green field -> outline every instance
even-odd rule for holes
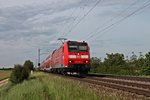
[[[9,77],[11,73],[11,70],[0,70],[0,80],[4,79]]]
[[[51,76],[46,74],[40,73],[34,73],[34,75],[28,80],[23,82],[23,83],[15,85],[8,84],[5,86],[0,88],[0,100],[38,100],[115,100],[120,98],[121,97],[117,97],[114,93],[108,93],[100,94],[96,92],[96,91],[89,87],[85,86],[79,82],[66,79],[56,76],[51,75]]]

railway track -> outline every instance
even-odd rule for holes
[[[93,78],[89,77],[87,78],[90,79],[98,81],[101,81],[114,84],[119,84],[133,87],[141,88],[142,90],[142,88],[145,89],[149,89],[150,91],[150,84],[144,82],[134,81],[130,81],[119,79],[106,78],[92,77]]]
[[[143,95],[147,97],[150,97],[150,84],[145,84],[141,83],[143,84],[131,82],[121,81],[123,80],[119,81],[121,80],[116,81],[109,79],[105,79],[91,78],[86,78],[82,80],[79,81],[82,81],[90,83],[97,85],[99,85],[107,87],[116,89],[125,91],[135,93],[139,95]]]
[[[97,76],[91,75],[93,76],[88,76],[84,78],[70,77],[69,78],[80,81],[92,84],[99,86],[102,86],[111,88],[120,90],[129,92],[134,93],[138,95],[142,95],[148,97],[150,97],[150,82],[146,80],[144,79],[146,78],[138,78],[136,76],[134,80],[133,76],[131,79],[128,75],[129,78],[125,77],[127,78],[120,76],[122,77],[116,76],[118,77],[109,77],[105,76],[104,78],[104,76],[102,77],[95,75]],[[147,77],[146,79],[148,79]]]
[[[150,78],[141,77],[133,76],[121,76],[117,75],[105,74],[88,74],[88,76],[100,77],[104,77],[118,79],[131,80],[135,81],[148,82],[150,82]]]
[[[139,95],[142,95],[146,97],[150,97],[150,81],[149,81],[150,79],[148,78],[135,77],[123,76],[124,77],[120,76],[113,76],[107,75],[109,76],[105,75],[94,75],[96,74],[90,75],[85,76],[87,77],[81,78],[74,76],[64,76],[56,74],[54,74],[60,76],[64,78],[67,78],[83,82],[91,84],[98,86],[102,86],[107,87],[114,89],[120,90],[132,93]],[[149,80],[144,80],[147,79]]]

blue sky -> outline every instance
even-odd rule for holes
[[[146,6],[143,10],[142,7],[150,3],[150,0],[101,0],[98,5],[94,6],[99,0],[12,0],[0,0],[0,66],[9,67],[13,66],[15,64],[22,64],[25,60],[30,59],[36,63],[37,57],[37,51],[39,47],[42,53],[52,52],[55,49],[62,44],[56,38],[63,37],[70,39],[68,40],[87,41],[91,48],[91,56],[95,56],[99,57],[104,58],[106,53],[114,53],[118,52],[130,56],[133,50],[137,55],[141,52],[145,53],[150,51],[150,15],[150,6]],[[140,8],[142,8],[130,17],[129,15]],[[41,55],[41,59],[44,59],[48,54]]]

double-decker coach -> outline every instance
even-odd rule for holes
[[[50,70],[51,66],[51,61],[50,54],[41,64],[39,68],[41,70],[46,71]]]

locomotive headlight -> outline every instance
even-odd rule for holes
[[[69,61],[69,63],[73,63],[73,61]]]
[[[85,63],[88,63],[88,61],[85,61]]]
[[[87,55],[81,55],[81,58],[89,58],[89,56]]]
[[[84,63],[89,63],[89,61],[87,60],[85,60]]]
[[[72,61],[69,61],[70,64]]]
[[[76,55],[70,55],[67,57],[72,58],[76,58]]]

